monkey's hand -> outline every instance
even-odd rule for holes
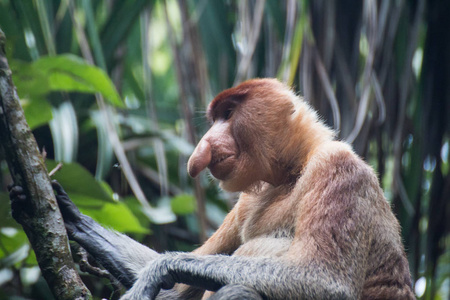
[[[137,280],[131,289],[126,292],[119,300],[141,300],[139,299],[151,300],[155,299],[161,289],[172,289],[176,281],[170,270],[170,266],[174,256],[172,252],[171,254],[160,255],[160,257],[154,260],[145,267],[140,273]]]
[[[91,218],[81,213],[58,182],[54,180],[52,186],[56,193],[56,199],[63,217],[65,225],[69,238],[79,244],[104,267],[126,287],[129,288],[135,283],[137,272],[142,269],[146,262],[150,261],[159,256],[156,252],[119,233],[105,229]],[[18,186],[9,186],[13,217],[20,223],[26,223],[25,217],[32,214],[33,210],[22,187]]]
[[[24,189],[20,186],[9,185],[8,187],[11,204],[11,208],[12,216],[18,223],[23,224],[23,217],[32,216],[33,212],[32,206],[31,206],[26,197]]]
[[[64,219],[66,228],[69,236],[74,237],[78,231],[76,225],[81,222],[82,216],[83,216],[74,203],[72,202],[63,188],[56,180],[52,180],[52,186],[56,192],[55,196]],[[23,223],[25,218],[33,215],[34,212],[31,204],[28,199],[23,188],[24,187],[11,185],[8,187],[11,204],[12,217],[19,223]]]
[[[135,276],[124,263],[125,259],[121,254],[118,245],[126,242],[121,241],[119,234],[107,230],[97,223],[91,218],[81,213],[75,204],[71,200],[61,185],[56,180],[52,180],[52,186],[56,193],[56,199],[62,215],[69,238],[75,241],[79,244],[123,284],[127,287],[131,287],[134,281]],[[134,241],[127,239],[127,245],[134,245]]]
[[[83,215],[76,206],[71,200],[59,182],[55,180],[52,180],[52,187],[57,192],[55,196],[62,215],[65,223],[66,229],[70,237],[73,238],[79,233],[79,229],[77,229],[77,224],[81,222]]]

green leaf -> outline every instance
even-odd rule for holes
[[[0,249],[0,270],[5,263],[4,258],[11,255],[23,247],[23,246],[28,244],[28,240],[26,235],[22,229],[18,229],[9,227],[5,227],[0,230],[0,243],[3,245]],[[24,258],[22,260],[27,257],[20,256]]]
[[[112,194],[107,192],[100,182],[97,181],[91,173],[82,166],[76,163],[64,163],[62,167],[52,178],[57,180],[62,185],[69,196],[78,195],[90,198],[101,200],[108,202],[115,202],[112,197]],[[57,166],[57,162],[50,160],[46,161],[48,172]]]
[[[29,98],[32,100],[35,98],[40,98],[50,92],[49,83],[48,77],[46,73],[34,67],[34,64],[20,61],[16,60],[11,61],[11,65],[13,80],[16,86],[18,94],[20,99]]]
[[[13,61],[12,65],[13,71],[13,77],[20,97],[33,97],[46,95],[50,92],[61,91],[71,92],[98,93],[102,94],[109,103],[122,108],[124,105],[114,85],[108,75],[101,69],[95,66],[91,65],[80,57],[69,54],[62,55],[41,58],[31,64],[18,61]]]
[[[12,218],[11,213],[11,207],[8,193],[0,192],[0,229],[6,227],[21,228],[19,224]]]
[[[101,69],[88,63],[84,60],[74,55],[68,54],[42,58],[33,63],[34,67],[48,74],[49,77],[50,89],[54,91],[60,90],[62,91],[95,92],[99,92],[112,104],[116,106],[123,107],[123,103],[112,82],[106,73]]]
[[[33,249],[31,248],[28,256],[26,260],[25,261],[26,264],[30,266],[34,266],[38,265],[37,259],[35,253]]]
[[[149,229],[142,227],[137,218],[128,207],[122,202],[114,201],[112,197],[112,190],[107,183],[95,180],[92,174],[79,164],[75,163],[64,163],[62,169],[57,172],[53,177],[64,187],[70,198],[80,210],[83,213],[91,217],[98,222],[105,226],[121,232],[144,233],[149,233]],[[49,160],[46,162],[48,170],[53,169],[57,164],[55,161]]]
[[[190,214],[194,212],[196,208],[196,203],[195,199],[192,195],[186,194],[181,194],[171,199],[171,207],[173,212],[178,215],[185,215]]]
[[[46,100],[42,99],[35,99],[31,101],[22,101],[22,105],[26,118],[27,122],[31,129],[34,129],[49,122],[52,118],[52,108],[50,104]]]
[[[113,203],[107,203],[90,198],[82,197],[75,195],[70,197],[79,208],[81,212],[91,217],[104,226],[121,232],[138,233],[150,233],[149,229],[142,227],[137,218],[125,204],[121,202]]]
[[[29,253],[30,247],[30,245],[26,243],[25,242],[22,246],[15,251],[10,254],[3,257],[0,261],[0,267],[10,267],[23,261],[27,258]]]

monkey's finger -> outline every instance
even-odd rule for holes
[[[77,229],[77,228],[75,224],[69,220],[66,222],[65,223],[65,227],[70,239],[72,240],[83,239],[83,237],[86,238],[85,236],[79,236],[83,234]]]
[[[25,204],[27,199],[25,194],[19,193],[12,194],[12,191],[10,194],[11,205],[13,209],[16,207],[21,206]]]
[[[10,199],[13,200],[25,200],[26,198],[25,194],[24,193],[24,189],[20,186],[12,186],[9,190]]]
[[[20,223],[21,216],[21,212],[24,212],[29,215],[32,215],[32,206],[31,204],[27,202],[27,198],[24,192],[24,189],[20,186],[12,186],[9,191],[9,195],[11,202],[11,212],[12,216],[16,221]]]
[[[27,198],[26,197],[24,194],[17,194],[15,195],[13,196],[15,197],[10,197],[10,198],[12,201],[12,203],[25,203]]]
[[[149,290],[148,296],[149,294],[149,299],[153,299],[152,300],[156,299],[156,298],[159,293],[161,289],[160,287],[156,287],[152,286]]]
[[[52,180],[52,186],[56,192],[56,199],[61,212],[65,221],[67,226],[68,221],[69,222],[76,222],[80,219],[82,215],[78,208],[77,207],[71,200],[59,182],[55,180]]]
[[[175,281],[172,275],[170,274],[166,274],[168,275],[163,276],[161,280],[161,288],[166,290],[171,289],[174,287],[175,283]]]
[[[53,188],[57,193],[58,195],[67,196],[67,194],[60,183],[56,180],[52,180],[51,183]]]

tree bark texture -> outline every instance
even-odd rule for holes
[[[24,112],[20,105],[18,96],[12,80],[11,73],[5,54],[5,34],[0,30],[0,145],[3,149],[14,183],[23,187],[27,196],[27,209],[19,215],[19,222],[22,226],[35,252],[42,273],[56,299],[88,299],[92,298],[90,293],[81,280],[77,272],[70,252],[67,235],[63,220],[57,204],[46,168],[35,139],[25,119]]]

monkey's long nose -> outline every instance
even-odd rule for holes
[[[196,147],[193,153],[189,159],[187,167],[187,170],[190,176],[194,178],[211,163],[211,147],[208,141],[202,139]]]

